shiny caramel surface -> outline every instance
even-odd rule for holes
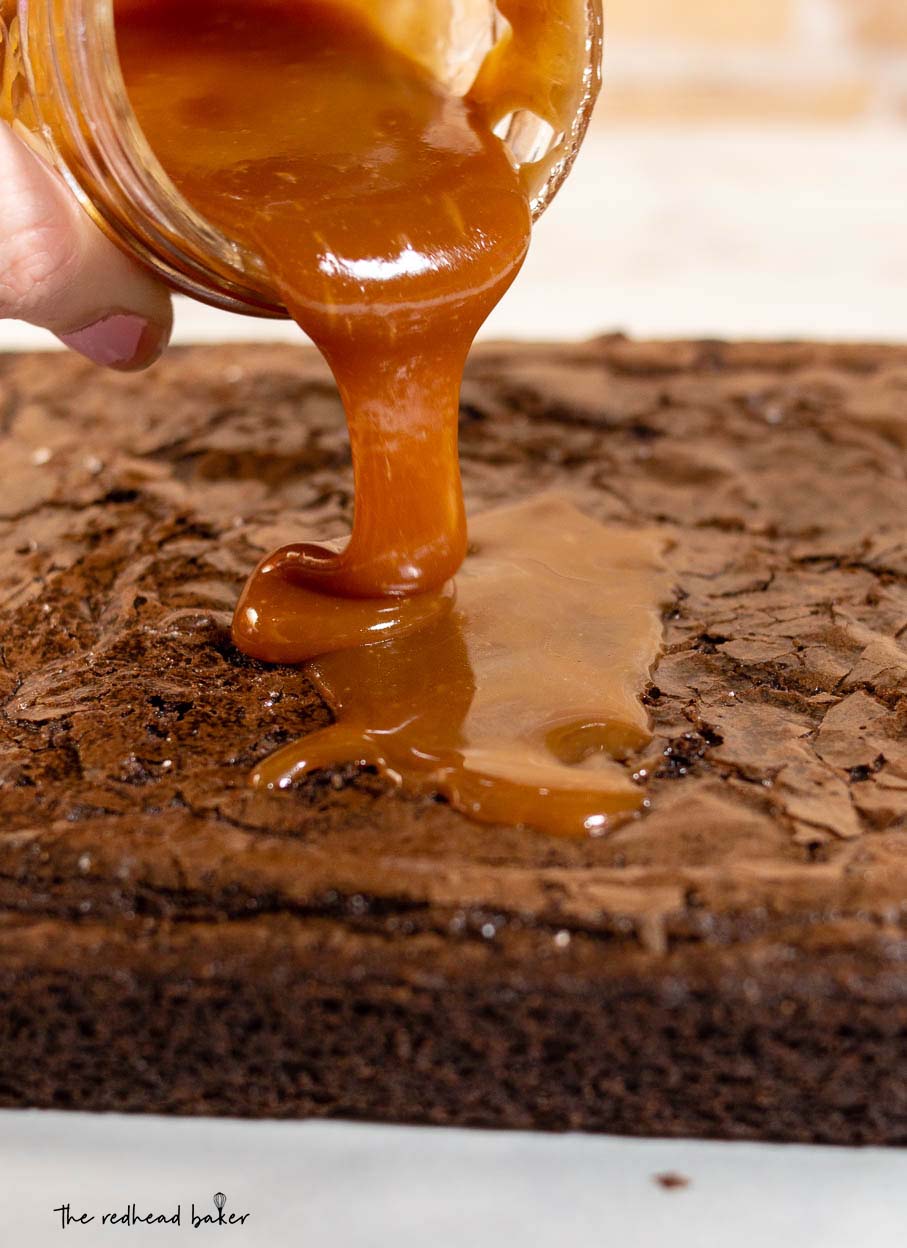
[[[129,97],[152,148],[181,192],[205,217],[261,254],[275,287],[298,323],[317,343],[334,372],[347,411],[355,478],[355,519],[350,543],[341,553],[309,548],[295,573],[328,594],[369,598],[436,591],[457,571],[466,549],[466,530],[457,457],[458,395],[464,359],[479,327],[515,277],[529,247],[530,217],[527,193],[502,143],[489,129],[477,104],[449,93],[420,65],[383,41],[355,11],[327,0],[265,0],[260,5],[231,0],[118,0],[117,40]]]
[[[255,783],[279,789],[318,769],[351,762],[372,766],[411,793],[442,793],[457,808],[480,822],[524,823],[556,835],[600,834],[641,807],[645,794],[622,763],[649,741],[646,713],[639,698],[661,644],[660,604],[669,592],[658,537],[603,527],[558,497],[546,497],[476,517],[471,524],[472,549],[456,582],[456,601],[420,627],[388,640],[317,658],[307,668],[336,716],[335,724],[279,751],[258,768]],[[237,617],[238,642],[246,648],[242,612]],[[303,635],[307,627],[304,611],[295,618]]]

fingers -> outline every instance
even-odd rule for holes
[[[85,213],[62,181],[0,122],[0,318],[20,319],[52,331],[66,344],[100,365],[127,371],[148,367],[166,347],[173,324],[170,294],[153,276],[113,245]]]

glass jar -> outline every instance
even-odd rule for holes
[[[88,213],[115,242],[145,263],[173,288],[209,304],[244,314],[286,318],[287,311],[277,300],[260,257],[206,221],[177,190],[152,153],[130,106],[117,55],[113,0],[0,0],[0,117],[58,170]],[[501,24],[520,32],[523,79],[528,65],[538,80],[511,98],[499,86],[494,64],[499,48],[488,57],[474,86],[496,129],[523,170],[537,219],[567,176],[584,137],[600,85],[602,34],[602,0],[497,0]],[[527,39],[540,38],[547,26],[557,32],[557,40],[535,67]]]

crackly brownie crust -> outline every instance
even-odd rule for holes
[[[463,471],[472,508],[556,487],[606,522],[660,527],[671,540],[677,596],[666,617],[666,650],[646,695],[657,736],[633,767],[648,771],[651,811],[602,840],[558,841],[527,830],[474,826],[438,802],[408,800],[355,768],[317,777],[279,797],[246,788],[250,764],[328,718],[301,670],[266,667],[238,656],[228,641],[229,615],[244,576],[264,551],[305,534],[337,535],[350,517],[349,470],[342,416],[325,368],[311,352],[283,347],[175,350],[149,377],[106,376],[62,355],[0,358],[0,1104],[197,1113],[360,1116],[397,1120],[809,1140],[907,1142],[907,746],[904,735],[907,677],[907,349],[795,345],[641,344],[615,337],[576,347],[485,347],[474,354],[463,391]]]

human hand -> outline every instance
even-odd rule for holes
[[[62,342],[98,364],[123,371],[143,369],[155,361],[167,345],[172,327],[172,306],[168,289],[107,239],[80,206],[63,181],[21,142],[6,124],[0,123],[0,318],[20,319],[53,332]]]

